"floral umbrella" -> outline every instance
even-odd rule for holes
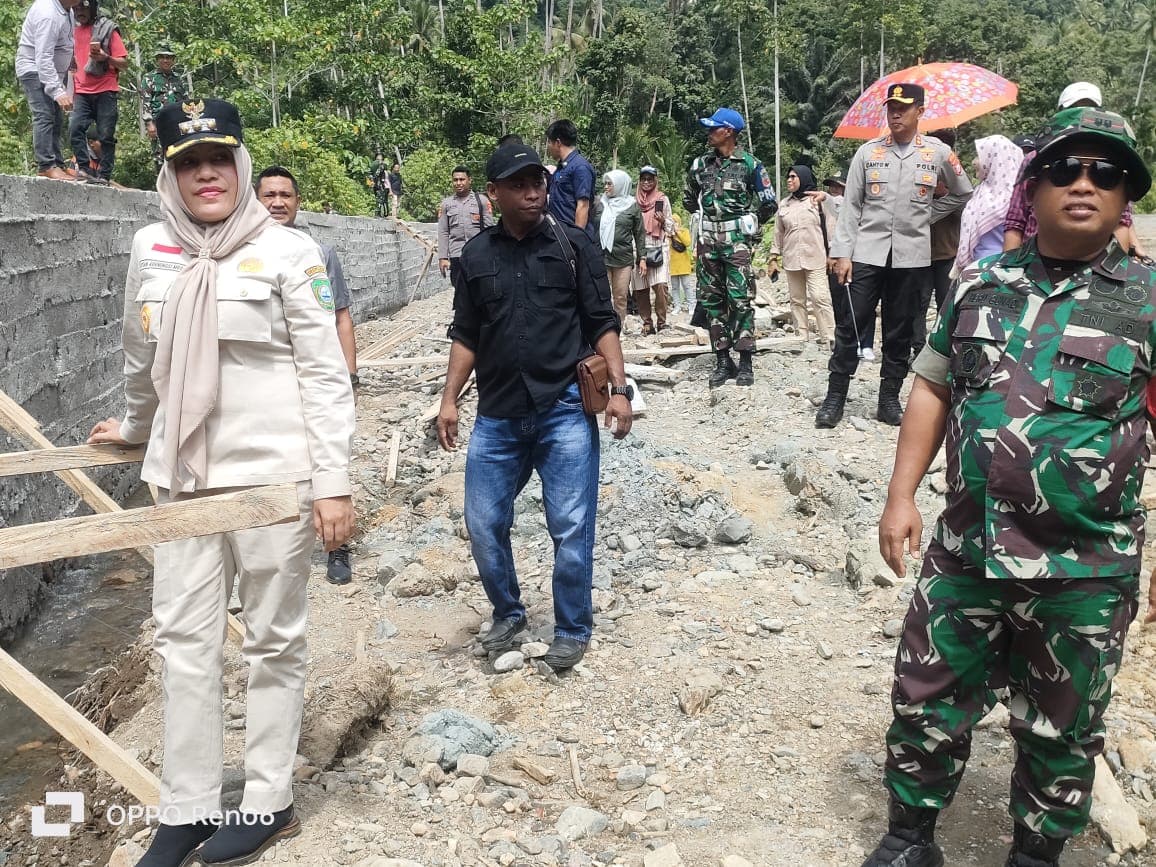
[[[887,128],[883,104],[888,88],[896,83],[913,83],[922,85],[926,92],[926,110],[920,122],[920,129],[925,131],[953,127],[992,111],[1015,104],[1019,86],[982,67],[964,63],[932,63],[913,67],[892,73],[878,80],[858,97],[834,133],[838,138],[871,139]]]

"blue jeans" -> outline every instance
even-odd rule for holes
[[[98,175],[105,180],[111,180],[115,157],[116,140],[116,128],[118,117],[118,90],[92,94],[74,94],[74,106],[70,121],[70,137],[72,150],[76,158],[78,170],[90,175],[94,173],[90,166],[91,156],[88,145],[88,128],[94,121],[96,126],[96,137],[101,146]]]
[[[474,557],[486,593],[494,609],[495,622],[524,614],[510,540],[515,499],[535,469],[541,478],[547,526],[554,544],[553,597],[556,636],[587,642],[593,626],[592,600],[593,554],[599,471],[599,444],[596,420],[584,413],[576,383],[566,388],[548,412],[516,418],[477,417],[467,451],[464,515]]]
[[[28,103],[32,119],[32,130],[34,157],[39,170],[46,170],[55,167],[61,168],[65,165],[60,146],[60,138],[63,126],[64,114],[58,103],[48,95],[36,74],[19,77]]]

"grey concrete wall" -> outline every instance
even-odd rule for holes
[[[0,357],[0,388],[38,419],[47,438],[58,445],[81,443],[94,422],[123,410],[120,334],[125,276],[133,234],[160,216],[157,194],[84,186],[36,178],[0,176]],[[415,290],[428,250],[390,220],[303,214],[314,237],[337,248],[352,292],[354,322],[404,306],[411,296],[424,297],[445,288],[434,261]],[[70,490],[50,475],[0,479],[0,526],[14,526],[87,512]],[[0,638],[27,618],[52,571],[41,566],[0,572]],[[119,501],[137,482],[136,467],[93,470],[92,475]],[[21,448],[0,432],[0,452]],[[415,225],[411,228],[432,240],[436,227]]]

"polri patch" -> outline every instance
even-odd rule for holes
[[[305,274],[310,277],[316,276],[320,274],[326,274],[326,268],[322,265],[316,265],[310,267],[305,270]]]
[[[324,309],[331,312],[335,309],[334,300],[330,282],[327,278],[318,277],[312,281],[311,286],[314,295],[320,306]]]

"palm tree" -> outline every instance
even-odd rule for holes
[[[803,145],[804,153],[810,154],[823,149],[846,108],[856,96],[856,82],[845,71],[849,50],[829,51],[821,44],[815,43],[808,52],[803,63],[794,73],[785,77],[784,98],[796,104],[795,115],[785,121],[785,125],[794,130],[796,140]]]

